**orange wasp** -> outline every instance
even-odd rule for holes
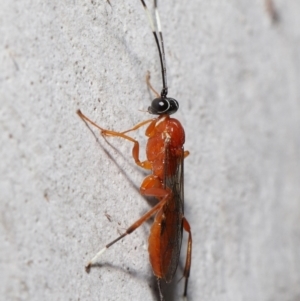
[[[95,255],[85,267],[88,272],[92,265],[96,264],[101,254],[118,241],[135,230],[155,214],[155,219],[150,231],[148,252],[154,275],[157,277],[160,297],[163,301],[161,289],[161,279],[167,282],[171,282],[177,269],[180,255],[183,229],[188,232],[188,241],[185,268],[183,274],[185,278],[184,297],[186,297],[191,264],[192,240],[190,226],[184,215],[183,161],[189,155],[189,151],[184,151],[185,133],[183,128],[179,121],[169,116],[178,110],[179,104],[175,99],[167,97],[168,90],[166,78],[166,71],[164,45],[157,5],[157,0],[154,1],[154,5],[158,35],[151,17],[144,0],[141,0],[152,29],[156,44],[158,49],[161,67],[163,87],[160,96],[154,89],[150,83],[150,75],[147,76],[147,84],[156,96],[147,111],[151,114],[158,115],[158,117],[141,122],[127,131],[119,132],[104,129],[92,121],[78,110],[78,115],[85,121],[98,128],[103,136],[112,136],[122,138],[133,143],[132,157],[137,165],[152,172],[143,181],[140,188],[140,193],[144,196],[151,196],[157,198],[158,202],[155,206],[135,222],[120,236],[108,244]],[[148,138],[146,149],[147,160],[142,162],[139,158],[139,142],[126,134],[137,129],[149,123],[145,133]]]

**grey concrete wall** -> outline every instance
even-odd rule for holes
[[[78,108],[107,129],[124,130],[149,117],[144,111],[151,100],[144,81],[147,69],[151,71],[153,85],[160,90],[161,80],[156,48],[141,5],[138,0],[112,1],[112,8],[103,0],[83,1],[8,1],[2,0],[0,14],[0,124],[1,128],[0,237],[0,300],[157,300],[156,286],[148,260],[147,245],[150,223],[146,224],[103,254],[100,268],[94,268],[89,275],[84,272],[84,265],[98,249],[114,238],[150,207],[137,191],[145,173],[132,163],[130,143],[111,138],[106,141],[82,122],[75,113]],[[166,48],[170,94],[180,102],[180,110],[176,116],[186,128],[186,148],[192,153],[185,161],[186,215],[192,227],[193,239],[193,260],[189,290],[189,301],[238,301],[300,301],[300,10],[300,1],[273,0],[279,17],[274,23],[262,0],[222,0],[212,1],[196,0],[191,1],[161,1],[160,8]],[[168,301],[181,299],[184,283],[175,281],[166,294]],[[132,135],[144,142],[143,130]],[[183,263],[179,266],[177,280],[181,277]]]

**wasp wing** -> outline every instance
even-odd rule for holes
[[[183,148],[174,150],[166,143],[165,150],[164,175],[164,188],[171,190],[172,194],[170,198],[163,207],[163,217],[161,221],[160,245],[161,263],[161,268],[163,277],[166,282],[170,282],[172,280],[177,268],[180,254],[182,239],[182,220],[184,212],[184,190],[183,183],[184,185],[183,172],[184,152]]]

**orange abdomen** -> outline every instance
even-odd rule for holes
[[[171,194],[170,199],[167,203],[157,214],[155,218],[154,222],[151,228],[149,239],[148,238],[149,245],[148,249],[150,262],[152,266],[153,272],[156,277],[163,279],[167,282],[171,281],[176,270],[179,257],[180,247],[178,250],[178,245],[181,245],[181,235],[178,231],[178,225],[181,229],[181,217],[176,212],[176,205]]]

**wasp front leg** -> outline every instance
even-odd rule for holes
[[[153,118],[142,122],[130,129],[122,132],[117,132],[105,129],[101,127],[87,117],[79,110],[77,110],[77,113],[82,120],[91,124],[100,130],[101,135],[106,136],[110,136],[122,138],[132,142],[134,145],[132,151],[132,156],[136,164],[141,167],[145,169],[150,170],[152,169],[152,164],[147,160],[141,162],[139,158],[139,142],[131,137],[125,134],[131,131],[134,131],[138,129],[146,124],[153,122]]]

